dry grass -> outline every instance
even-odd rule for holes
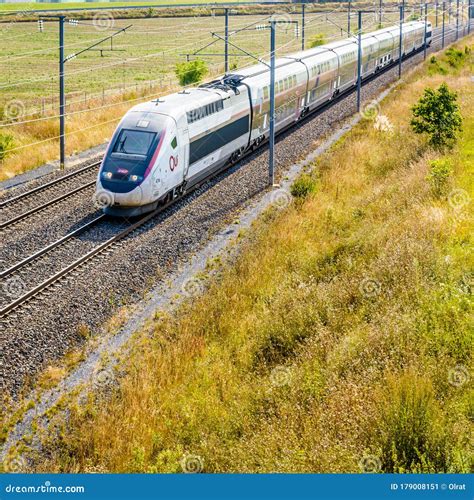
[[[472,218],[472,204],[453,209],[451,197],[434,197],[427,177],[429,162],[438,156],[409,130],[409,109],[426,86],[436,86],[443,80],[459,91],[465,127],[458,148],[447,154],[454,166],[450,187],[473,195],[474,137],[473,90],[468,67],[443,77],[419,72],[384,102],[381,111],[394,126],[394,133],[379,132],[366,119],[314,165],[315,191],[283,212],[268,212],[256,225],[242,255],[204,295],[180,310],[179,315],[156,320],[154,333],[136,341],[132,355],[121,365],[120,387],[110,395],[91,395],[88,402],[72,409],[69,424],[45,444],[52,459],[38,462],[37,471],[181,472],[183,455],[198,455],[206,472],[236,471],[243,472],[344,472],[375,468],[387,472],[468,472],[472,458],[469,438],[472,427],[472,337],[468,313],[472,302]]]

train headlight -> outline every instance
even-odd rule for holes
[[[141,177],[137,175],[132,175],[131,174],[130,179],[133,182],[137,182],[141,180]]]
[[[103,172],[102,174],[103,178],[107,179],[111,179],[113,175],[112,172]]]

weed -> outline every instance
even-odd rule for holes
[[[0,161],[2,161],[11,153],[8,151],[14,147],[14,140],[13,135],[9,134],[0,134]]]
[[[447,194],[447,192],[449,185],[449,181],[452,174],[453,168],[450,159],[438,159],[430,162],[430,171],[427,179],[431,184],[433,193],[438,198]]]
[[[313,175],[303,174],[297,179],[295,181],[292,185],[290,191],[292,195],[296,198],[304,199],[316,190],[316,180]]]

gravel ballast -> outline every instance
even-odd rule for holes
[[[167,278],[197,252],[203,248],[212,236],[239,216],[239,211],[250,201],[256,200],[267,188],[267,171],[268,153],[266,148],[258,151],[160,214],[128,237],[114,250],[89,263],[58,286],[20,310],[3,325],[0,335],[0,389],[16,394],[20,391],[26,378],[33,376],[42,368],[84,342],[83,333],[85,326],[95,334],[101,332],[101,327],[123,304],[137,302],[151,286]],[[30,229],[22,230],[17,240],[9,235],[8,243],[0,248],[0,258],[11,265],[15,259],[19,259],[97,215],[89,195],[78,196],[74,203],[52,215],[52,220],[37,218]],[[355,112],[355,93],[318,115],[309,118],[278,138],[276,150],[277,169],[280,174],[314,149],[316,140],[332,131]],[[364,86],[362,92],[363,101],[370,100],[397,78],[398,68],[392,68]],[[71,256],[58,251],[55,257],[46,259],[38,281],[52,269],[69,262]],[[424,55],[419,54],[404,63],[404,71],[422,60]],[[82,252],[90,243],[85,242],[68,247],[74,252]],[[107,226],[106,233],[115,229]]]

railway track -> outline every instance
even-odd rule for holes
[[[9,214],[16,213],[16,215],[4,221],[0,222],[0,232],[10,228],[16,224],[48,208],[58,204],[79,193],[95,185],[95,180],[89,180],[63,193],[48,199],[44,202],[22,211],[22,207],[29,203],[36,197],[42,197],[45,193],[50,195],[60,190],[64,190],[67,186],[74,185],[78,180],[84,177],[89,177],[91,172],[95,172],[100,163],[99,161],[78,170],[30,190],[13,197],[0,201],[0,214],[2,214],[2,219],[9,216]]]
[[[56,281],[48,279],[58,272],[57,254],[53,252],[55,269],[45,269],[44,263],[37,267],[43,271],[41,281],[49,280],[52,284],[35,294],[1,318],[0,353],[0,388],[17,395],[21,391],[25,378],[34,376],[45,361],[58,358],[78,342],[78,325],[85,324],[94,331],[100,329],[121,303],[141,297],[143,290],[177,268],[180,262],[201,249],[212,233],[222,225],[227,225],[230,217],[234,217],[236,209],[262,192],[267,183],[266,169],[261,167],[266,158],[266,151],[259,150],[244,161],[245,168],[231,168],[216,181],[207,181],[209,186],[196,197],[192,196],[178,203],[179,207],[157,217],[115,243],[121,248],[109,247],[82,264],[86,269],[78,267]],[[278,166],[282,168],[298,162],[302,155],[314,151],[314,138],[332,132],[337,125],[355,112],[355,100],[353,96],[341,100],[321,114],[321,119],[304,120],[290,132],[281,136],[277,150]],[[373,82],[363,88],[362,100],[368,102],[395,80],[397,72],[395,67],[391,72],[378,74]],[[51,231],[46,221],[32,234],[18,240],[46,241]],[[87,251],[67,256],[67,264],[62,263],[62,267],[68,266]],[[411,59],[405,70],[422,60],[419,55]],[[454,40],[453,30],[447,30],[446,45]],[[440,39],[436,38],[432,49],[441,48]],[[34,254],[41,246],[31,245],[29,253]],[[101,231],[111,225],[108,221],[98,226]],[[83,217],[92,217],[91,211],[83,212]],[[30,290],[36,286],[28,283]],[[64,235],[58,233],[55,240]],[[93,260],[102,255],[106,257]]]
[[[0,311],[0,322],[8,322],[10,318],[15,317],[20,308],[33,300],[38,299],[49,290],[56,287],[61,281],[76,273],[87,263],[96,258],[109,252],[129,235],[138,229],[175,201],[171,201],[166,205],[143,217],[134,223],[129,223],[127,227],[90,250],[40,283],[30,288],[12,301],[4,305]],[[8,280],[21,279],[22,274],[46,256],[72,241],[78,236],[98,224],[106,216],[102,215],[84,225],[22,260],[0,274],[4,289],[8,289]],[[29,213],[33,213],[56,203],[62,199],[82,190],[96,182],[92,181],[44,204],[14,218],[12,223],[23,218],[28,217]],[[355,91],[351,88],[328,103],[323,105],[305,118],[304,122],[323,112]],[[375,79],[398,64],[398,62],[388,66],[381,71],[367,78],[364,84]],[[77,177],[78,172],[85,172],[96,167],[97,163],[67,176],[68,180]],[[16,199],[26,198],[32,194],[41,190],[41,186],[16,197]],[[61,182],[64,178],[46,184],[43,188]],[[403,59],[409,59],[424,49],[421,49]]]
[[[42,294],[53,288],[55,284],[79,271],[87,263],[93,259],[106,254],[121,243],[127,236],[136,231],[167,207],[175,202],[171,201],[167,204],[141,218],[133,223],[128,223],[125,228],[81,256],[68,265],[5,305],[0,310],[0,323],[11,317],[15,317],[15,311],[34,299],[40,298]],[[0,273],[3,290],[7,291],[11,288],[23,288],[18,286],[18,282],[22,283],[21,276],[31,266],[38,263],[45,256],[71,241],[76,237],[94,227],[108,217],[104,213],[99,216],[35,253]]]

